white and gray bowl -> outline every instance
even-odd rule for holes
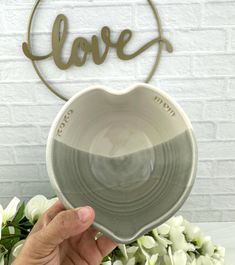
[[[53,187],[57,195],[67,208],[75,208],[80,206],[89,205],[95,209],[96,215],[94,223],[95,228],[119,243],[129,243],[135,240],[140,236],[161,224],[177,212],[188,197],[195,179],[197,164],[197,146],[191,123],[181,107],[163,91],[147,84],[138,84],[126,90],[115,90],[100,86],[92,87],[76,94],[62,107],[54,121],[48,137],[46,158],[49,177]]]

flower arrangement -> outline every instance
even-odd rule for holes
[[[173,217],[166,222],[130,244],[119,244],[117,248],[112,251],[109,256],[105,257],[102,262],[102,265],[223,265],[224,261],[225,249],[212,243],[211,239],[203,234],[200,228],[190,223],[181,216]],[[18,255],[23,244],[38,218],[50,207],[54,204],[58,198],[48,199],[42,195],[37,195],[30,200],[25,206],[24,202],[20,204],[20,200],[15,196],[4,210],[0,204],[0,265],[4,265],[11,264]]]

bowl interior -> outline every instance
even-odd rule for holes
[[[51,149],[51,164],[58,193],[62,195],[73,208],[83,205],[91,205],[96,211],[95,222],[103,232],[111,235],[116,241],[125,242],[135,239],[138,233],[157,225],[174,214],[186,198],[192,186],[195,174],[195,145],[193,133],[190,124],[179,109],[170,99],[166,98],[155,90],[144,86],[139,86],[125,94],[113,94],[99,88],[90,90],[71,100],[60,117],[53,133]]]

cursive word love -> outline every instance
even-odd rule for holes
[[[111,40],[111,32],[110,28],[106,26],[102,28],[101,33],[101,39],[104,43],[105,47],[103,52],[101,52],[99,47],[100,41],[96,35],[92,36],[90,41],[82,37],[76,38],[73,42],[70,56],[66,63],[62,59],[62,51],[68,35],[68,20],[66,16],[61,14],[56,17],[53,25],[52,34],[52,50],[49,54],[42,56],[36,55],[32,53],[29,43],[23,42],[23,51],[26,56],[30,59],[34,61],[38,61],[48,59],[46,58],[52,57],[57,67],[62,70],[65,70],[74,65],[78,67],[83,66],[86,62],[89,54],[91,54],[94,63],[98,65],[102,64],[107,57],[110,48],[116,49],[116,53],[118,58],[122,60],[130,60],[136,57],[142,53],[155,44],[162,42],[166,44],[166,49],[170,52],[172,48],[170,43],[164,38],[160,37],[155,38],[144,45],[134,52],[129,54],[125,53],[124,49],[127,43],[131,40],[132,36],[132,31],[128,29],[123,30],[120,34],[116,42]]]

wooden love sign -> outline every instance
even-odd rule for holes
[[[67,99],[52,87],[41,74],[36,64],[36,61],[45,60],[52,57],[56,66],[62,70],[66,70],[72,66],[82,67],[87,61],[88,55],[91,54],[93,62],[97,65],[101,65],[106,60],[108,53],[111,48],[116,49],[116,54],[119,59],[124,60],[130,60],[136,57],[154,45],[158,43],[158,52],[153,66],[145,82],[149,82],[156,70],[159,63],[163,47],[165,45],[168,52],[172,52],[173,50],[171,43],[167,39],[163,37],[162,29],[159,16],[151,0],[147,0],[152,10],[157,23],[159,36],[146,43],[134,52],[129,54],[125,53],[125,47],[128,42],[131,41],[132,35],[132,31],[128,29],[123,30],[116,41],[112,41],[111,35],[112,35],[111,29],[107,26],[104,26],[101,30],[100,39],[95,35],[92,36],[90,42],[83,37],[77,37],[73,42],[70,55],[66,63],[62,59],[62,51],[68,35],[69,26],[67,17],[65,15],[61,14],[57,16],[54,22],[52,30],[51,52],[45,55],[37,55],[32,52],[30,36],[32,21],[36,10],[41,0],[37,0],[37,1],[30,18],[28,30],[28,42],[24,42],[22,46],[24,54],[33,62],[33,65],[37,73],[41,79],[50,90],[62,99],[67,100]],[[99,48],[101,40],[106,47],[102,53]]]

